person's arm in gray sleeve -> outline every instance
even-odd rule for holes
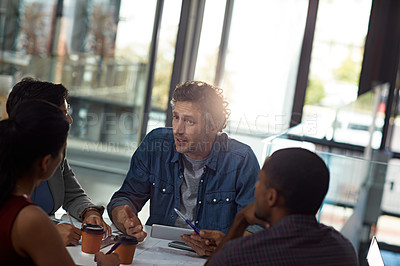
[[[63,208],[68,211],[71,215],[81,221],[82,221],[86,212],[93,210],[97,211],[102,215],[104,211],[104,207],[95,205],[87,195],[81,186],[76,178],[75,174],[72,169],[68,163],[66,157],[63,163],[62,175],[63,173],[65,191],[64,194],[64,199]]]

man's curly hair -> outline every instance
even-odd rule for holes
[[[222,89],[204,82],[200,81],[188,81],[177,85],[174,91],[171,102],[172,109],[175,109],[176,102],[181,101],[187,101],[195,103],[199,105],[203,116],[210,114],[212,118],[215,125],[219,125],[218,132],[222,131],[225,127],[230,114],[230,110],[227,107],[229,103],[224,99],[223,93]]]

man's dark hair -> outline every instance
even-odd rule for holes
[[[278,190],[283,196],[285,200],[285,205],[291,214],[304,214],[315,215],[320,207],[329,187],[329,171],[323,160],[316,154],[308,150],[300,148],[286,148],[274,152],[265,162],[262,169],[268,177],[267,186]]]
[[[192,102],[198,104],[204,117],[207,117],[207,115],[211,115],[212,121],[215,124],[220,124],[218,131],[222,131],[226,126],[226,123],[230,114],[230,110],[227,108],[228,102],[224,99],[223,94],[223,90],[219,88],[201,81],[189,81],[177,85],[172,96],[171,105],[174,110],[177,101],[187,101]]]
[[[30,77],[26,77],[19,82],[14,86],[7,99],[6,108],[8,115],[10,115],[14,108],[19,104],[24,101],[29,100],[44,100],[49,102],[57,106],[61,106],[68,97],[68,90],[61,84],[56,84],[49,82],[41,81],[34,79]]]

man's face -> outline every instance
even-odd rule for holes
[[[255,216],[260,219],[264,221],[269,221],[269,215],[270,209],[267,202],[267,195],[268,191],[267,182],[267,178],[268,178],[265,172],[261,169],[259,172],[259,179],[255,186]]]
[[[73,120],[69,113],[70,106],[65,99],[64,102],[60,107],[60,109],[64,111],[66,115],[67,120],[71,126],[71,123],[72,125]]]
[[[175,145],[178,152],[183,153],[194,159],[205,159],[210,153],[217,131],[207,127],[205,120],[197,104],[189,101],[177,101],[173,113],[173,129]]]

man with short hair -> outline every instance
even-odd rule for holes
[[[199,228],[208,230],[201,230],[204,241],[192,241],[190,239],[184,240],[201,255],[210,255],[215,248],[217,242],[229,228],[232,223],[237,212],[254,200],[253,192],[259,165],[254,153],[249,146],[230,138],[222,131],[225,127],[229,113],[226,102],[223,97],[222,90],[204,82],[192,81],[178,85],[174,91],[171,103],[173,110],[173,117],[172,128],[158,128],[148,134],[132,156],[130,169],[121,188],[114,194],[107,208],[109,215],[119,230],[143,240],[146,235],[137,214],[148,200],[150,200],[150,215],[146,225],[159,224],[191,228],[175,213],[174,208],[179,209],[192,222]],[[210,240],[205,244],[206,239]]]
[[[232,226],[218,247],[215,253],[208,261],[208,265],[354,265],[358,265],[358,258],[352,244],[340,233],[333,228],[317,222],[315,217],[328,190],[329,184],[329,171],[322,159],[313,152],[299,148],[289,148],[275,151],[265,162],[259,173],[259,178],[255,190],[255,201],[239,212]],[[241,237],[246,227],[253,224],[263,225],[265,229],[250,236]]]

